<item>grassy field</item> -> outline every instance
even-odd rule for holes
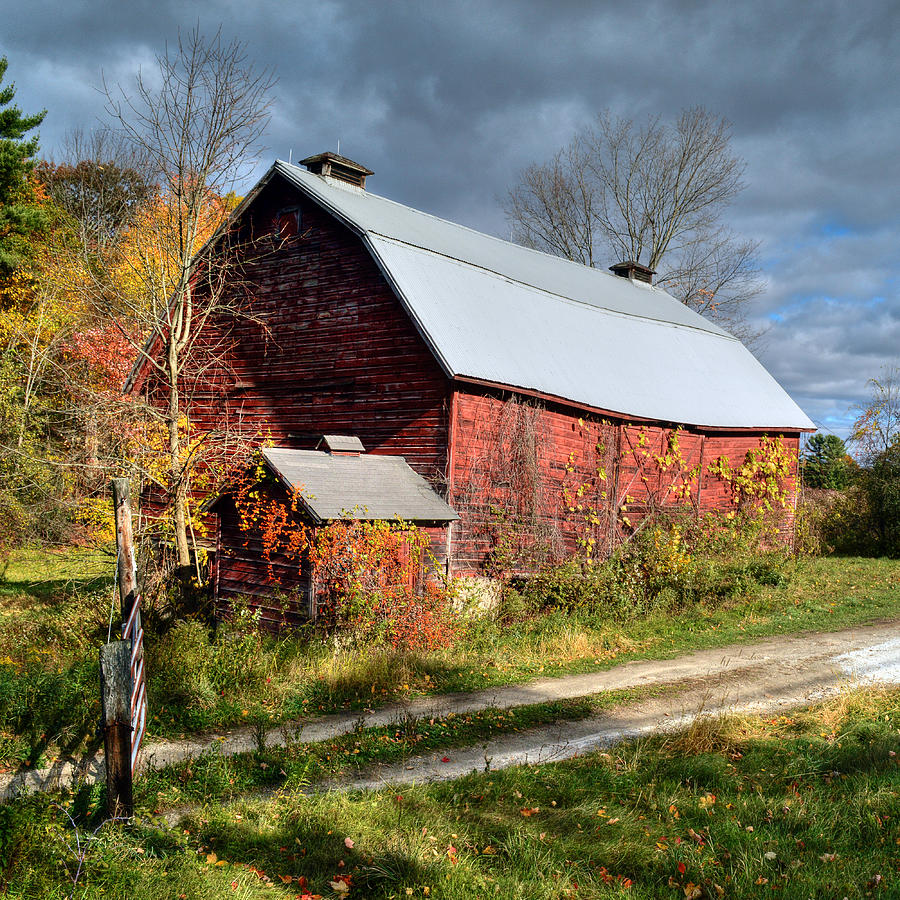
[[[742,595],[724,602],[698,603],[673,611],[663,609],[625,621],[600,611],[550,610],[523,618],[510,627],[488,620],[469,622],[454,648],[427,653],[400,653],[341,645],[302,634],[277,637],[257,634],[249,621],[222,628],[214,635],[200,623],[181,624],[161,639],[148,638],[152,735],[170,735],[236,724],[272,724],[343,708],[364,708],[421,694],[479,689],[541,677],[603,669],[633,659],[666,658],[701,648],[753,640],[779,633],[827,629],[900,616],[900,561],[852,558],[804,558],[787,564],[780,584],[751,584]],[[13,557],[0,582],[0,766],[40,765],[62,753],[82,750],[95,744],[98,715],[97,648],[106,638],[115,599],[110,555],[83,551],[63,554],[21,553]]]
[[[810,710],[779,717],[700,720],[684,734],[629,743],[572,761],[475,775],[439,785],[383,789],[377,792],[306,796],[295,787],[265,798],[209,803],[170,827],[145,814],[132,827],[99,826],[96,791],[67,799],[33,798],[0,810],[0,891],[9,897],[156,898],[358,897],[457,900],[473,898],[705,898],[728,897],[852,898],[896,896],[900,864],[900,691],[852,691]]]

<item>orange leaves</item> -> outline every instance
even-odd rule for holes
[[[305,523],[298,512],[300,491],[293,491],[288,497],[262,465],[255,465],[239,479],[232,492],[241,529],[259,538],[270,584],[280,584],[283,576],[286,590],[299,585],[301,574],[315,584],[317,617],[324,625],[351,628],[364,638],[388,644],[397,649],[428,650],[450,646],[455,636],[455,622],[446,588],[431,577],[423,577],[424,563],[431,551],[429,534],[407,523],[342,519],[315,528]]]
[[[630,888],[634,885],[632,879],[621,875],[613,875],[609,873],[606,867],[601,867],[595,872],[604,884],[617,884],[626,889]]]
[[[161,313],[169,298],[177,293],[189,262],[226,219],[229,211],[229,201],[210,191],[204,191],[198,200],[195,190],[186,194],[163,190],[143,206],[133,220],[118,249],[117,261],[111,270],[116,287],[127,298],[126,303],[137,313],[142,310],[152,314]]]

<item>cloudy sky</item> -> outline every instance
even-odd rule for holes
[[[278,75],[272,118],[257,175],[274,159],[336,149],[376,170],[368,185],[377,193],[502,237],[509,234],[499,202],[528,163],[545,160],[599,112],[674,118],[682,108],[701,105],[733,122],[733,149],[746,161],[745,190],[730,212],[729,224],[740,234],[759,240],[767,288],[754,308],[756,324],[770,328],[760,358],[821,428],[844,435],[870,378],[900,359],[900,9],[897,0],[710,2],[576,2],[572,0],[448,0],[417,2],[378,0],[177,0],[91,0],[0,2],[0,48],[23,111],[49,110],[40,132],[43,155],[58,155],[67,130],[96,127],[105,117],[101,81],[127,83],[141,66],[152,71],[155,56],[192,26],[245,41],[250,59]]]

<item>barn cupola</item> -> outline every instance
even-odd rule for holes
[[[301,160],[301,164],[305,166],[312,173],[364,189],[367,176],[374,174],[371,170],[356,162],[332,152],[324,152]]]
[[[329,455],[336,456],[359,456],[365,452],[364,446],[358,437],[345,435],[329,435],[327,434],[322,436],[317,445],[316,450],[324,449]]]
[[[653,276],[656,272],[648,267],[632,260],[627,260],[608,267],[616,275],[630,280],[643,282],[648,284],[652,284]]]

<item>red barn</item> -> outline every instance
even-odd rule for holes
[[[241,275],[252,296],[252,316],[206,325],[217,354],[190,389],[192,422],[202,429],[232,428],[269,438],[280,448],[313,449],[323,433],[357,435],[370,453],[401,456],[460,514],[439,551],[453,574],[479,575],[492,569],[523,570],[572,550],[579,541],[592,541],[602,554],[616,544],[624,531],[653,506],[690,502],[698,512],[728,507],[729,485],[709,469],[722,456],[737,464],[768,435],[779,435],[796,455],[800,433],[815,426],[739,341],[650,283],[652,272],[630,262],[618,266],[613,275],[503,241],[377,196],[364,188],[369,169],[327,152],[303,161],[303,167],[277,161],[234,213],[243,234],[272,235],[268,251],[248,254]]]

